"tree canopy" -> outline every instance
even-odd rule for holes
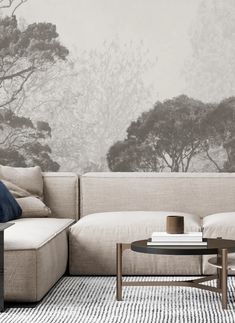
[[[39,165],[44,170],[58,171],[59,167],[59,164],[53,161],[50,156],[51,152],[50,147],[46,144],[46,140],[51,136],[51,129],[48,123],[44,122],[37,122],[35,126],[32,121],[28,118],[18,116],[8,109],[0,109],[0,158],[1,164],[15,166],[28,166]]]
[[[48,71],[59,61],[65,61],[69,53],[68,49],[61,44],[58,38],[58,34],[56,30],[56,26],[50,23],[34,23],[20,29],[16,15],[8,16],[0,17],[0,136],[0,163],[17,166],[26,166],[39,165],[44,170],[48,170],[55,171],[59,169],[59,164],[53,161],[50,156],[52,152],[47,142],[51,135],[51,129],[48,123],[40,120],[33,123],[30,118],[24,117],[20,114],[20,110],[23,105],[26,94],[39,75]],[[14,3],[15,8],[24,1],[16,2],[13,0],[4,5],[9,8]],[[2,7],[4,7],[3,1],[1,3]]]
[[[59,60],[65,60],[69,52],[58,40],[58,34],[56,31],[56,26],[50,23],[34,23],[21,30],[18,26],[17,18],[15,16],[9,17],[7,16],[0,19],[0,107],[5,107],[14,108],[19,105],[26,85],[34,73],[38,73],[47,70],[50,66],[54,64]]]
[[[235,98],[231,98],[223,101],[219,104],[206,104],[200,101],[191,99],[184,95],[180,96],[163,102],[157,102],[152,110],[144,113],[135,121],[131,123],[127,130],[127,137],[122,141],[115,143],[110,149],[107,155],[107,159],[109,167],[112,171],[158,171],[185,172],[189,171],[192,160],[197,156],[202,155],[210,161],[215,166],[217,171],[235,171]],[[222,147],[226,152],[227,158],[221,167],[211,152],[215,147]]]

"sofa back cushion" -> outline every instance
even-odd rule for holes
[[[0,180],[3,180],[9,182],[9,184],[12,184],[19,188],[20,191],[24,190],[31,195],[38,197],[42,199],[43,197],[43,181],[42,176],[41,169],[39,166],[23,168],[24,167],[14,167],[4,166],[0,165]],[[16,195],[15,195],[15,197],[21,197]],[[27,196],[24,193],[23,196]]]
[[[203,217],[208,214],[235,210],[235,174],[227,173],[86,173],[81,178],[81,217],[93,213],[112,211],[165,211],[169,210],[194,214]]]
[[[33,196],[27,196],[29,197],[17,198],[16,199],[17,203],[18,203],[22,210],[22,218],[27,217],[31,218],[44,217],[48,217],[51,215],[51,211],[40,199]]]
[[[79,202],[79,198],[78,175],[70,172],[59,172],[55,173],[51,172],[44,172],[43,175],[44,202],[49,209],[50,207],[51,213],[50,217],[63,218],[70,218],[78,221]]]

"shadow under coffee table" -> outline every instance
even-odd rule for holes
[[[228,272],[227,265],[227,254],[230,253],[235,252],[235,240],[227,240],[219,238],[215,239],[211,239],[203,239],[204,242],[208,242],[206,246],[199,247],[189,246],[176,246],[172,247],[166,246],[151,246],[147,245],[148,240],[143,240],[132,242],[131,244],[123,243],[118,243],[116,246],[116,265],[117,269],[116,286],[116,297],[118,301],[122,301],[122,286],[178,286],[193,287],[219,293],[222,295],[222,308],[227,310],[227,276]],[[122,276],[122,258],[123,252],[128,249],[137,252],[151,254],[174,255],[205,255],[216,254],[218,263],[220,265],[217,269],[217,274],[191,280],[183,281],[140,281],[136,282],[130,281],[123,281]],[[200,284],[209,281],[213,280],[216,279],[217,283],[216,287]]]

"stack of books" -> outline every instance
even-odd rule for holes
[[[199,247],[206,246],[208,242],[203,242],[202,233],[203,232],[190,232],[182,234],[169,234],[165,232],[154,232],[151,237],[151,238],[147,243],[148,245],[153,246],[170,246],[168,247],[175,246],[183,246],[188,247],[186,246],[192,247],[190,246]]]

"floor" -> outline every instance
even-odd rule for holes
[[[201,323],[224,323],[235,323],[235,277],[229,277],[228,284],[228,310],[222,310],[219,295],[211,292],[192,288],[178,287],[124,287],[124,300],[118,303],[115,298],[115,277],[63,277],[42,301],[35,308],[7,308],[5,312],[0,314],[0,323],[50,323],[54,322],[59,323],[126,323],[130,322],[147,323],[181,323],[185,322]],[[168,277],[131,277],[130,280],[148,279],[162,279],[166,280],[173,279],[185,279],[182,277],[176,277],[172,278]]]

